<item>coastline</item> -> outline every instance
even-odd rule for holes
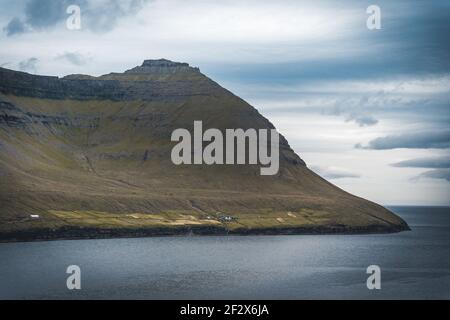
[[[54,229],[25,230],[0,233],[0,243],[69,240],[104,239],[125,238],[160,237],[165,236],[220,236],[231,235],[235,236],[266,235],[319,235],[380,234],[384,234],[397,233],[411,230],[408,225],[400,225],[382,226],[378,225],[358,226],[326,225],[324,226],[294,227],[249,228],[228,229],[224,227],[216,226],[184,226],[182,227],[126,228],[103,229],[99,228],[65,227]]]

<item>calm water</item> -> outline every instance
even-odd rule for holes
[[[172,237],[125,239],[59,241],[26,243],[12,243],[0,244],[0,298],[35,298],[39,299],[56,298],[130,298],[220,299],[265,299],[362,298],[366,299],[425,298],[450,299],[450,208],[390,207],[410,224],[412,231],[389,235],[269,236],[201,237]],[[82,290],[69,291],[66,287],[66,267],[73,264],[80,266],[82,275]],[[381,267],[382,290],[368,290],[366,286],[366,267],[373,264]]]

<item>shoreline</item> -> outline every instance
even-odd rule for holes
[[[280,228],[256,228],[248,229],[242,228],[229,230],[223,227],[207,226],[195,226],[171,228],[164,227],[160,228],[127,228],[105,229],[94,228],[64,227],[56,230],[50,229],[28,230],[16,231],[4,233],[0,233],[0,243],[54,241],[69,240],[106,239],[133,238],[187,236],[253,236],[258,235],[262,236],[267,235],[353,235],[376,234],[388,234],[411,230],[408,225],[402,225],[382,226],[378,225],[360,226],[335,226],[298,227]]]

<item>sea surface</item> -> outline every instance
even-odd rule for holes
[[[395,234],[373,235],[316,235],[294,236],[200,236],[89,240],[75,240],[0,244],[0,299],[210,299],[450,299],[450,207],[389,207],[407,221],[413,231]],[[68,290],[66,284],[67,275],[66,270],[69,265],[78,265],[81,270],[81,290]],[[378,265],[381,270],[381,289],[369,290],[366,285],[367,275],[366,270],[369,265]]]

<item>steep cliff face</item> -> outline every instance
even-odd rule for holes
[[[191,67],[186,63],[175,62],[165,59],[161,59],[157,60],[145,60],[141,66],[138,66],[129,70],[125,71],[125,74],[135,73],[140,74],[160,74],[158,75],[167,74],[173,74],[177,73],[179,74],[183,73],[188,74],[196,74],[201,75],[199,68]]]
[[[259,166],[251,165],[174,165],[169,158],[173,144],[170,140],[171,133],[178,128],[191,129],[195,120],[202,120],[204,128],[241,128],[270,129],[274,126],[254,108],[187,64],[161,60],[145,60],[142,65],[121,73],[113,73],[98,77],[73,75],[62,78],[37,76],[0,68],[0,234],[5,238],[45,238],[83,235],[82,229],[88,237],[97,234],[172,234],[189,230],[204,233],[230,232],[243,233],[364,232],[393,232],[407,229],[406,223],[383,207],[346,193],[313,173],[293,151],[282,136],[280,142],[280,170],[276,176],[259,176]],[[31,219],[29,214],[38,214],[39,218]]]
[[[183,101],[189,97],[200,96],[220,95],[223,89],[218,85],[200,73],[198,69],[190,67],[186,64],[166,63],[162,60],[151,61],[147,60],[139,67],[134,68],[123,73],[113,73],[96,78],[84,75],[74,75],[65,77],[61,79],[57,77],[37,76],[21,72],[0,68],[0,92],[13,95],[48,99],[96,100],[101,99],[117,101],[131,101],[136,100],[169,102],[170,101]]]

